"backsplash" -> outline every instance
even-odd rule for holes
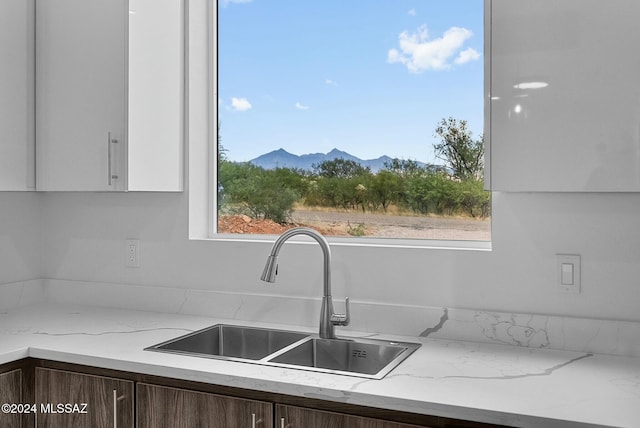
[[[337,332],[355,332],[498,344],[531,348],[544,348],[591,353],[640,357],[640,323],[636,322],[579,318],[532,314],[522,314],[464,309],[398,305],[351,300],[351,326],[344,328],[337,328]],[[247,321],[309,327],[318,327],[321,299],[295,298],[279,295],[222,292],[192,289],[59,280],[34,280],[0,285],[0,311],[41,302],[64,303],[214,317],[238,321]],[[343,303],[336,299],[334,303],[336,312],[344,311]]]
[[[9,310],[45,301],[44,287],[43,280],[32,280],[22,281],[4,284],[0,284],[0,313],[5,313]]]

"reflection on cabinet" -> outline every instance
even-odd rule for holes
[[[640,191],[640,56],[636,54],[640,31],[640,3],[636,0],[618,0],[614,4],[600,0],[490,0],[490,26],[486,30],[489,51],[484,54],[490,61],[490,122],[484,131],[490,140],[490,188],[496,191]]]
[[[284,405],[276,405],[276,428],[418,428],[418,425],[412,425],[369,418],[311,409]],[[426,427],[426,425],[421,425],[421,427]]]
[[[137,410],[138,428],[243,428],[247,427],[258,428],[272,428],[272,403],[230,397],[142,383],[137,383]]]
[[[49,406],[44,412],[39,408],[37,423],[37,428],[52,428],[63,427],[86,428],[110,428],[116,426],[120,428],[134,428],[134,383],[131,381],[99,376],[81,374],[59,370],[37,367],[35,378],[35,403],[41,406]]]
[[[22,370],[16,369],[0,375],[0,404],[20,404],[24,403],[22,388]],[[0,413],[0,426],[4,428],[21,428],[21,417],[16,408],[16,413]]]
[[[16,191],[35,190],[35,170],[34,79],[35,69],[34,60],[35,52],[34,35],[35,17],[34,0],[23,0],[19,1],[0,1],[0,56],[2,62],[0,72],[0,191]]]
[[[36,138],[37,190],[48,191],[64,190],[95,191],[181,191],[183,183],[182,131],[183,127],[183,0],[91,0],[37,0],[36,17]]]

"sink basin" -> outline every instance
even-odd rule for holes
[[[292,331],[218,324],[144,349],[146,350],[258,364],[377,379],[381,379],[421,346],[419,343],[399,342],[356,338],[323,339],[311,334]]]
[[[312,338],[275,357],[269,361],[282,364],[312,368],[333,373],[352,374],[364,375],[368,377],[381,378],[394,368],[420,346],[421,344],[361,339],[354,340],[344,339],[330,339]]]
[[[221,324],[218,324],[162,343],[145,349],[148,350],[209,357],[226,357],[253,360],[259,360],[300,340],[310,336],[304,333]]]

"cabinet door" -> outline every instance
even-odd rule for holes
[[[36,140],[37,190],[124,190],[126,102],[126,49],[125,40],[128,11],[125,0],[36,0]]]
[[[137,383],[137,412],[138,428],[271,428],[273,415],[271,403],[222,396],[148,384]]]
[[[24,404],[22,392],[22,371],[17,369],[6,373],[0,374],[0,404]],[[4,428],[21,428],[21,415],[18,413],[4,413],[4,411],[0,413],[0,426]]]
[[[640,191],[640,59],[637,43],[640,38],[640,3],[636,0],[619,0],[612,2],[597,0],[491,0],[491,23],[487,33],[490,37],[490,130],[491,189],[498,191]]]
[[[183,135],[184,59],[184,6],[181,0],[129,0],[128,114],[127,191],[181,191],[183,186]]]
[[[133,404],[134,384],[130,381],[43,368],[36,368],[36,397],[35,402],[39,407],[36,428],[55,428],[59,427],[88,428],[134,428]]]
[[[347,415],[343,414],[297,407],[281,405],[276,405],[276,428],[418,428],[418,426],[363,417]]]
[[[13,190],[18,191],[35,190],[35,170],[34,79],[35,67],[34,62],[35,48],[34,39],[35,35],[34,28],[35,17],[34,0],[23,0],[19,1],[0,1],[0,57],[2,61],[0,68],[0,190]]]

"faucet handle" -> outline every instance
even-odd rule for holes
[[[333,325],[344,326],[348,326],[350,322],[349,298],[348,296],[345,300],[345,304],[346,312],[345,314],[332,314],[330,320]]]

